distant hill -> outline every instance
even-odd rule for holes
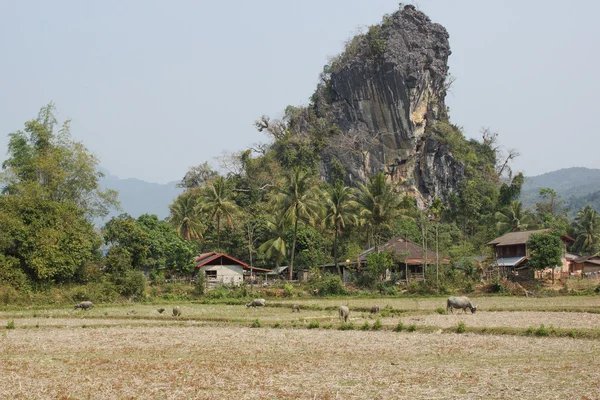
[[[101,171],[106,175],[101,179],[100,184],[103,189],[113,189],[119,192],[118,198],[121,204],[122,211],[114,211],[107,217],[103,220],[96,221],[96,225],[102,225],[112,217],[122,213],[126,213],[136,218],[145,213],[151,214],[155,214],[161,219],[166,218],[169,214],[169,206],[178,195],[184,190],[177,187],[178,180],[164,184],[153,183],[133,178],[127,179],[121,179],[105,170]]]
[[[521,201],[527,206],[533,206],[539,199],[539,190],[542,188],[550,188],[556,191],[562,198],[566,202],[571,214],[575,214],[579,210],[588,204],[595,208],[596,210],[600,210],[600,169],[592,169],[580,167],[573,167],[555,171],[532,177],[526,177],[521,193]]]

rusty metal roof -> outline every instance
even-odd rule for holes
[[[390,251],[405,258],[407,263],[409,264],[413,263],[418,264],[422,263],[425,257],[428,261],[432,261],[436,259],[436,253],[429,250],[425,253],[424,248],[417,244],[401,237],[394,237],[378,248],[381,251]],[[375,252],[375,248],[370,248],[359,255],[359,261],[365,261],[368,255]],[[448,262],[448,260],[440,258],[440,262]]]
[[[235,265],[239,265],[246,269],[261,272],[271,272],[271,270],[267,269],[250,266],[245,263],[226,254],[222,253],[212,252],[207,253],[202,253],[200,256],[196,257],[196,269],[200,268],[206,265],[232,265],[230,264],[223,264],[223,260],[227,260]]]

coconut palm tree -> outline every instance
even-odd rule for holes
[[[298,222],[301,220],[314,224],[319,212],[321,205],[318,200],[320,192],[318,188],[313,175],[297,167],[284,174],[279,188],[279,192],[275,197],[275,208],[281,212],[282,219],[293,225],[293,234],[289,270],[289,279],[292,280],[297,234]]]
[[[355,211],[359,204],[354,200],[355,196],[355,190],[342,184],[337,184],[328,188],[324,191],[325,207],[325,214],[324,223],[330,226],[333,226],[335,230],[333,248],[334,262],[340,276],[342,276],[341,270],[338,263],[338,239],[343,228],[350,223],[357,223],[358,216]]]
[[[390,224],[400,211],[400,203],[401,199],[393,190],[391,186],[387,183],[385,174],[382,171],[373,176],[367,185],[360,185],[360,193],[358,197],[358,202],[360,206],[360,215],[363,219],[363,223],[367,228],[369,236],[368,241],[376,246],[380,244],[383,228],[391,228]]]
[[[575,242],[573,247],[575,251],[583,252],[592,254],[598,252],[600,245],[600,215],[588,205],[586,207],[578,212],[573,224],[576,237]]]
[[[505,208],[503,212],[495,212],[495,218],[497,222],[497,227],[500,234],[511,232],[524,231],[535,227],[535,218],[528,210],[524,209],[522,203],[519,201],[513,201]]]
[[[278,218],[270,217],[265,223],[272,233],[272,237],[261,245],[258,250],[264,253],[269,258],[275,261],[276,266],[279,266],[281,262],[286,256],[287,248],[284,236],[284,232],[286,228],[285,220],[281,214]]]
[[[199,206],[200,209],[208,213],[211,219],[216,222],[217,228],[217,247],[220,252],[220,238],[221,222],[223,217],[229,225],[232,226],[232,220],[238,211],[238,207],[232,199],[232,192],[226,179],[222,177],[218,177],[206,185],[203,189]]]
[[[180,195],[170,206],[170,212],[169,221],[174,227],[181,238],[188,241],[197,240],[203,237],[203,233],[205,229],[205,225],[202,221],[202,215],[197,206],[198,204],[198,196],[190,191],[187,191]]]

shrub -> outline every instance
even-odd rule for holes
[[[544,324],[541,324],[539,328],[536,330],[535,331],[535,335],[538,336],[549,336],[550,332],[547,328],[545,328]]]
[[[339,276],[337,275],[326,273],[321,276],[314,279],[312,286],[316,289],[318,289],[319,295],[341,295],[346,293],[343,283]]]
[[[416,331],[416,325],[414,324],[412,324],[408,326],[407,329],[408,332],[412,332]]]
[[[365,321],[363,325],[359,328],[362,330],[368,330],[370,329],[370,325],[369,325],[368,321]]]
[[[460,321],[458,324],[456,329],[456,333],[460,334],[465,332],[466,330],[466,326],[464,322],[465,321]]]
[[[405,328],[403,322],[401,321],[399,321],[397,325],[394,329],[395,332],[400,332]]]
[[[311,321],[308,326],[308,329],[315,329],[319,328],[320,325],[318,321]]]
[[[260,328],[261,326],[260,320],[256,319],[252,322],[251,327],[252,328]]]
[[[381,329],[382,325],[382,324],[379,318],[378,318],[373,325],[372,329],[374,330],[378,330]]]
[[[294,289],[292,285],[288,283],[287,282],[284,286],[284,297],[292,297],[294,294]]]
[[[572,338],[575,338],[576,336],[576,331],[572,329],[572,330],[569,331],[567,335]]]
[[[536,329],[532,326],[531,326],[526,330],[525,334],[528,336],[530,336],[534,334],[535,330]]]
[[[281,325],[280,322],[276,322],[273,326],[273,328],[280,328]]]
[[[206,275],[202,272],[201,272],[196,275],[195,280],[194,286],[195,292],[198,296],[202,296],[205,294],[206,290]]]
[[[161,285],[165,283],[166,281],[165,277],[164,272],[163,270],[159,270],[155,269],[151,271],[149,276],[150,280],[153,285]]]
[[[333,327],[333,323],[329,322],[331,323],[329,323],[323,327],[325,328],[323,329],[332,329]]]
[[[15,329],[15,325],[14,320],[9,320],[7,324],[6,329]]]
[[[354,330],[355,328],[353,323],[348,323],[342,322],[338,328],[338,330]]]
[[[446,314],[446,310],[443,308],[441,307],[439,307],[435,309],[435,312],[439,314]]]

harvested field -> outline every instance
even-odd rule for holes
[[[348,331],[259,329],[222,327],[155,327],[141,328],[113,327],[96,329],[37,329],[12,330],[0,337],[0,372],[4,378],[0,391],[0,398],[87,398],[106,399],[151,398],[175,399],[190,398],[214,399],[303,398],[374,398],[445,398],[449,399],[480,398],[542,398],[547,399],[598,398],[600,391],[600,350],[595,341],[548,338]]]
[[[182,303],[182,317],[172,317],[170,305],[163,315],[156,312],[158,305],[138,304],[97,306],[87,312],[70,308],[0,311],[0,398],[122,399],[145,398],[177,399],[188,398],[214,399],[301,398],[359,399],[420,398],[469,399],[488,398],[600,399],[600,348],[598,340],[585,339],[600,337],[600,296],[539,299],[506,297],[479,298],[473,299],[481,307],[476,314],[437,314],[434,310],[445,304],[445,298],[408,299],[295,299],[302,309],[301,313],[292,313],[290,300],[268,300],[266,308],[248,309],[242,305]],[[526,327],[543,325],[573,332],[576,338],[524,336]],[[351,322],[356,330],[340,332],[336,307],[347,303],[351,309]],[[416,332],[392,332],[398,321],[418,327]],[[382,331],[359,330],[366,322],[371,329],[377,318],[382,322]],[[386,312],[374,315],[364,311],[377,303]],[[468,332],[460,335],[453,332],[462,320]],[[261,328],[250,328],[253,321],[260,322]],[[492,328],[483,334],[474,328]]]

